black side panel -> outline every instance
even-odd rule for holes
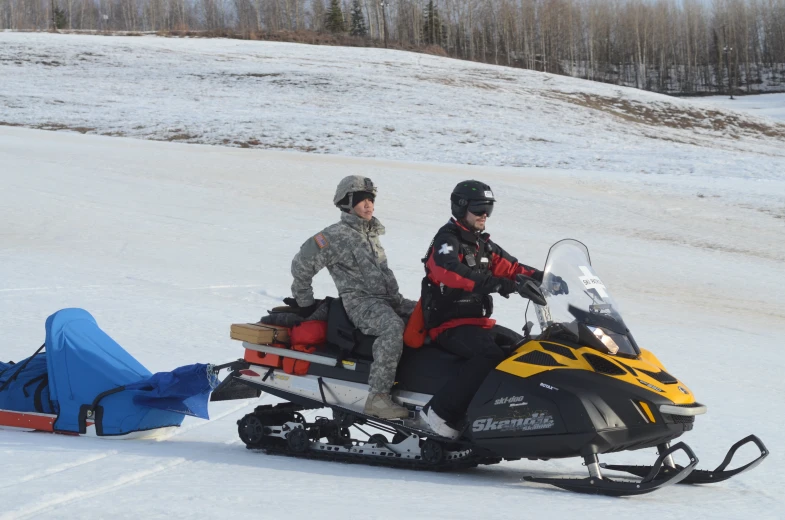
[[[554,395],[538,387],[539,383],[503,372],[493,371],[488,376],[475,396],[468,410],[470,434],[474,441],[493,438],[521,437],[546,434],[550,435],[567,433],[568,426],[563,419]],[[584,430],[591,426],[585,422],[581,425]],[[565,393],[561,393],[565,399],[572,397]]]
[[[478,445],[506,458],[535,457],[545,458],[578,456],[587,453],[600,453],[643,448],[670,441],[692,428],[692,424],[677,423],[670,418],[659,414],[658,405],[671,402],[658,394],[601,374],[582,370],[555,370],[524,378],[495,370],[486,379],[470,405],[468,413],[468,434]],[[650,423],[635,405],[638,400],[648,402],[656,421]]]
[[[442,350],[435,346],[426,345],[417,349],[404,347],[397,373],[398,389],[433,395],[451,378],[457,375],[464,361],[459,357]]]

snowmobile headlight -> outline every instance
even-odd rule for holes
[[[587,327],[598,340],[607,348],[609,353],[613,355],[619,351],[619,347],[611,336],[605,333],[603,329],[599,327],[587,326]]]

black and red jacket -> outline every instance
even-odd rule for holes
[[[514,279],[516,275],[536,276],[539,270],[520,263],[490,239],[489,234],[472,232],[455,219],[451,220],[438,231],[425,260],[426,275],[422,285],[422,299],[425,324],[433,340],[446,329],[463,325],[473,325],[491,329],[496,320],[490,319],[493,307],[491,293],[498,292],[501,286],[500,278]]]

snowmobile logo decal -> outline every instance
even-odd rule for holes
[[[446,243],[444,243],[441,247],[439,251],[439,254],[448,254],[454,250],[454,248],[450,245]]]
[[[677,388],[678,388],[678,390],[684,394],[689,394],[689,391],[687,390],[683,387],[679,385]]]
[[[329,244],[324,235],[320,233],[315,236],[314,235],[314,239],[320,249],[322,249],[328,246]]]
[[[579,278],[584,285],[586,289],[595,289],[600,296],[604,298],[609,296],[606,291],[606,287],[598,276],[592,272],[590,268],[586,266],[579,266],[579,269],[583,272],[584,276],[580,276]]]
[[[515,417],[496,420],[492,417],[482,418],[475,420],[472,425],[472,429],[474,433],[490,431],[528,431],[546,429],[553,427],[555,422],[551,415],[546,415],[545,412],[538,411],[527,417]]]
[[[638,380],[641,384],[654,390],[658,392],[662,393],[665,391],[658,387],[643,380],[642,379],[638,379]]]
[[[504,397],[496,399],[494,403],[495,406],[507,404],[510,404],[510,407],[527,405],[528,403],[524,402],[524,396],[512,396],[508,397]]]
[[[542,382],[541,382],[539,386],[553,391],[558,391],[558,388],[555,387]]]

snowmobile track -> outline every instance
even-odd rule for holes
[[[285,448],[267,447],[252,448],[245,446],[250,450],[263,452],[268,455],[285,456],[295,458],[364,465],[437,472],[455,471],[469,469],[486,464],[494,464],[501,461],[497,459],[490,459],[478,457],[469,457],[453,461],[448,461],[438,465],[433,465],[409,459],[403,459],[392,457],[376,457],[324,451],[311,451],[303,453],[292,453]]]
[[[495,464],[501,462],[501,458],[469,454],[460,458],[446,459],[431,464],[422,458],[413,459],[396,456],[373,455],[360,452],[349,453],[341,451],[331,451],[328,445],[320,444],[321,449],[309,449],[305,451],[292,451],[281,438],[268,438],[267,440],[254,444],[245,443],[247,449],[264,452],[271,455],[281,455],[296,458],[378,466],[441,472],[473,468],[481,464]],[[360,420],[357,424],[377,425],[398,431],[416,435],[421,438],[430,434],[421,430],[359,413],[336,406],[327,406],[335,411]],[[281,416],[317,409],[285,402],[274,405],[265,405],[257,407],[251,415],[281,419]],[[462,442],[436,437],[431,435],[434,439],[438,439],[440,443],[465,444]],[[241,421],[237,422],[242,430]]]

